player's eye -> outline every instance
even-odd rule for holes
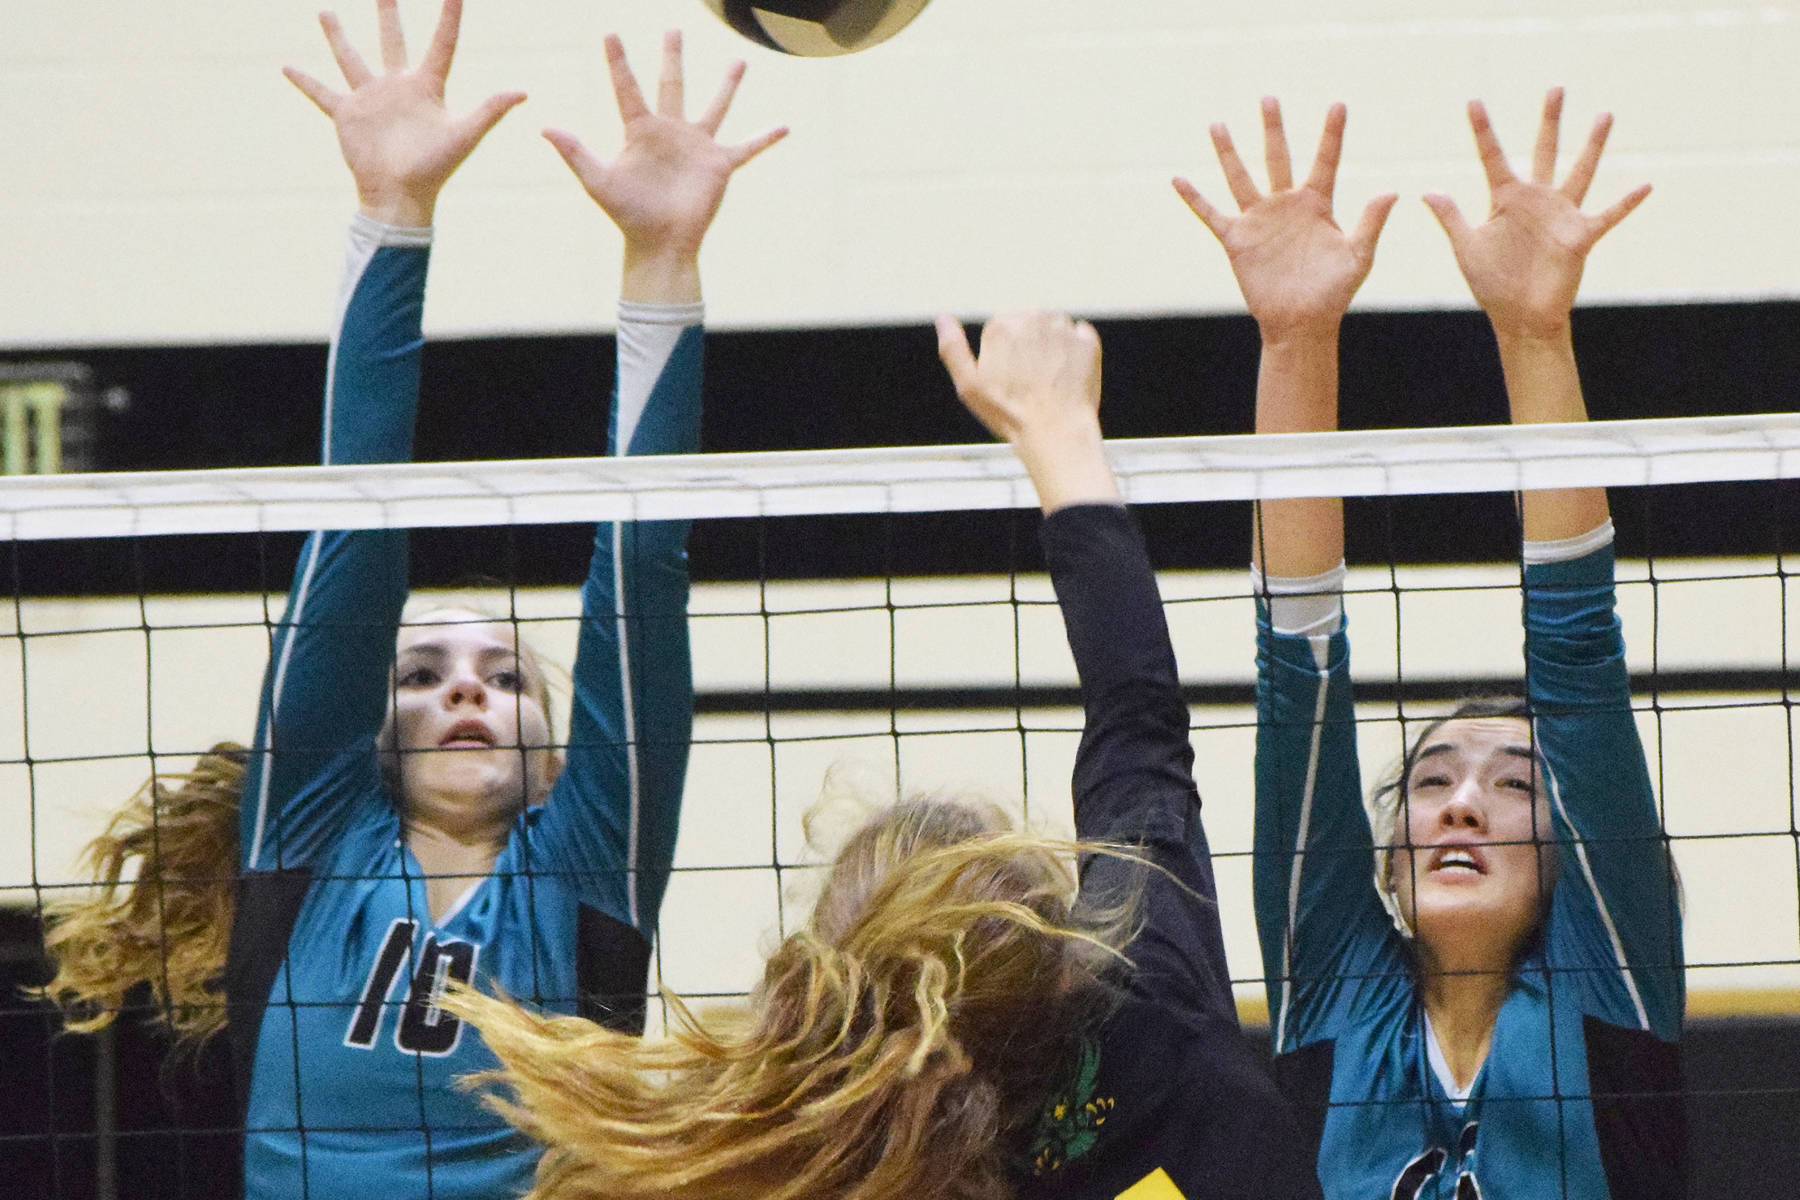
[[[396,686],[403,688],[413,688],[430,687],[439,680],[435,670],[426,666],[415,666],[396,674]]]
[[[1440,773],[1416,775],[1409,787],[1413,790],[1440,788],[1448,786],[1450,781],[1448,776]]]
[[[494,673],[490,678],[490,682],[495,688],[512,693],[521,693],[525,687],[525,682],[522,672],[515,669],[506,669]]]
[[[1529,795],[1535,793],[1535,784],[1530,778],[1518,777],[1507,777],[1499,780],[1498,783],[1501,788],[1521,791]]]

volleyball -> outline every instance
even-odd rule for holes
[[[704,0],[710,9],[740,34],[768,48],[793,56],[822,57],[854,53],[887,40],[906,26],[925,8],[929,0]]]

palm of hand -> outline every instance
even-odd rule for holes
[[[627,123],[624,148],[611,163],[593,165],[582,173],[584,184],[629,240],[650,243],[696,252],[719,206],[736,163],[731,152],[697,124],[659,114],[645,113]]]
[[[1066,314],[1043,311],[999,313],[984,326],[979,361],[971,356],[959,325],[939,322],[940,348],[952,347],[945,359],[962,398],[990,432],[1013,442],[1033,431],[1054,437],[1073,428],[1095,429],[1101,390],[1101,352],[1098,336],[1090,324],[1073,322]]]
[[[1278,330],[1341,317],[1371,267],[1371,258],[1359,252],[1332,217],[1329,200],[1311,188],[1303,188],[1277,193],[1260,200],[1230,225],[1221,239],[1251,314],[1265,330]]]
[[[468,116],[453,119],[445,109],[445,86],[456,48],[462,0],[445,0],[431,43],[416,67],[409,69],[397,5],[391,0],[377,4],[382,69],[373,71],[349,41],[334,13],[322,13],[319,21],[349,90],[342,93],[294,67],[283,68],[288,79],[334,123],[344,158],[352,172],[364,210],[379,219],[428,225],[438,192],[479,141],[524,95],[519,92],[495,93]]]
[[[1494,189],[1493,210],[1485,224],[1469,229],[1453,248],[1475,299],[1497,325],[1526,332],[1560,327],[1574,306],[1587,254],[1596,238],[1591,221],[1566,197],[1551,187],[1514,180]]]
[[[416,71],[384,75],[350,91],[334,115],[342,155],[361,187],[393,188],[407,194],[434,194],[472,149],[474,143],[445,109],[441,81],[425,80]]]

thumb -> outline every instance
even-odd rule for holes
[[[1453,246],[1459,244],[1469,231],[1469,227],[1459,208],[1446,193],[1427,193],[1422,198],[1424,203],[1431,211],[1450,240]]]
[[[1609,232],[1644,201],[1651,193],[1651,184],[1645,183],[1635,189],[1600,213],[1593,223],[1596,230],[1594,234],[1595,240]]]
[[[598,172],[603,167],[600,162],[575,135],[561,129],[544,129],[542,135],[558,153],[576,176],[585,183],[591,174]]]
[[[1178,195],[1216,238],[1223,242],[1232,219],[1221,212],[1205,198],[1191,182],[1182,176],[1172,179],[1173,186]]]
[[[939,355],[958,393],[966,402],[970,394],[978,388],[978,366],[961,322],[945,313],[935,320]]]
[[[480,141],[511,110],[526,99],[526,94],[520,90],[493,94],[464,119],[464,131],[468,144],[472,146]]]
[[[341,95],[304,72],[292,67],[282,67],[282,74],[322,112],[329,117],[333,116],[342,99]]]
[[[1398,198],[1397,193],[1387,193],[1376,197],[1367,204],[1350,236],[1351,245],[1364,260],[1372,259],[1377,241]]]

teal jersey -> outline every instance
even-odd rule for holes
[[[529,1186],[539,1153],[457,1082],[498,1062],[474,1033],[436,1003],[450,981],[471,981],[551,1012],[588,1014],[622,1029],[641,1030],[651,940],[672,857],[692,719],[684,522],[600,525],[583,600],[566,762],[546,802],[521,814],[491,872],[435,920],[375,743],[387,711],[396,629],[408,588],[405,531],[316,532],[303,547],[285,613],[275,627],[242,812],[242,881],[228,968],[229,1026],[245,1097],[245,1187],[249,1197],[485,1198],[517,1194]],[[409,459],[419,380],[420,318],[429,250],[425,236],[358,220],[329,362],[324,457],[331,464]],[[623,315],[612,440],[615,453],[689,452],[698,444],[701,342],[697,311],[647,310]]]
[[[1525,571],[1526,688],[1561,868],[1539,934],[1518,963],[1494,1028],[1489,1054],[1464,1103],[1453,1102],[1430,1063],[1430,1044],[1407,950],[1374,887],[1372,834],[1362,799],[1345,632],[1311,638],[1277,634],[1259,605],[1255,898],[1279,1080],[1312,1122],[1324,1192],[1331,1198],[1641,1198],[1685,1195],[1686,1145],[1677,1042],[1685,1004],[1678,893],[1631,707],[1622,636],[1614,610],[1612,549],[1607,546],[1572,561],[1530,566]]]

